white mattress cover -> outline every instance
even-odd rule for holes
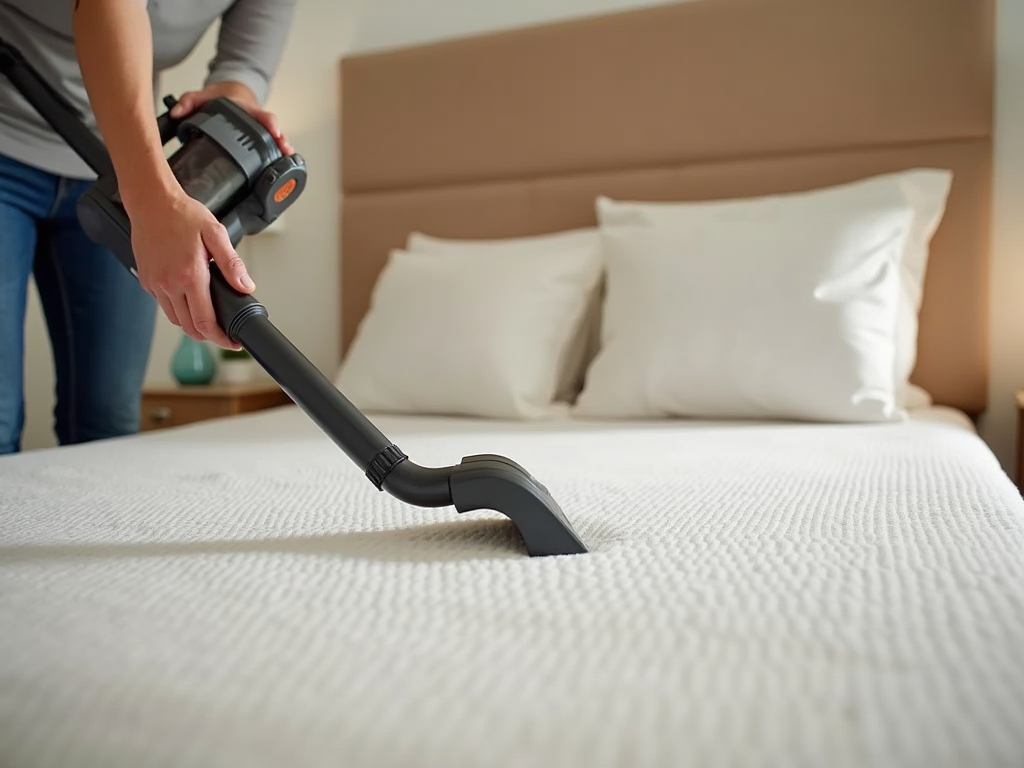
[[[526,558],[501,515],[410,508],[377,491],[303,413],[291,408],[81,447],[29,453],[0,459],[0,765],[7,766],[689,766],[1020,766],[1024,755],[1024,503],[964,416],[944,409],[919,410],[909,424],[857,426],[660,422],[617,424],[545,423],[501,424],[474,420],[380,417],[376,423],[420,464],[449,464],[472,452],[501,452],[524,464],[552,491],[593,551],[566,558]]]

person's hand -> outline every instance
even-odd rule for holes
[[[119,195],[131,223],[136,272],[142,288],[152,294],[167,317],[192,338],[209,340],[223,347],[238,349],[217,322],[210,293],[211,258],[230,285],[243,294],[255,290],[240,257],[235,252],[225,228],[206,207],[188,196],[170,168],[154,117],[153,68],[151,45],[152,28],[144,3],[97,0],[74,8],[73,27],[75,50],[92,111],[115,170]],[[241,83],[222,83],[186,95],[179,111],[192,111],[206,99],[224,95],[254,114],[287,153],[290,148],[274,117],[260,108],[253,93]]]
[[[140,285],[154,297],[170,321],[195,340],[212,342],[224,348],[241,349],[218,325],[210,295],[210,258],[214,261],[230,285],[242,293],[251,293],[255,287],[242,260],[235,251],[223,226],[205,206],[190,197],[176,184],[167,189],[149,192],[133,200],[129,215],[132,222],[132,240]],[[186,116],[214,97],[227,97],[258,120],[273,137],[284,154],[294,153],[274,114],[261,108],[252,92],[239,82],[225,82],[182,94],[171,113],[175,119]]]
[[[278,145],[282,153],[286,155],[294,154],[294,150],[282,130],[277,116],[261,107],[252,91],[241,83],[230,81],[215,83],[199,91],[190,91],[182,94],[175,105],[170,111],[170,116],[175,119],[187,116],[206,102],[218,97],[226,97],[245,110],[266,128]]]
[[[241,349],[218,325],[211,298],[209,259],[213,259],[229,284],[242,293],[250,293],[255,287],[242,260],[235,251],[224,227],[204,205],[180,190],[167,193],[161,192],[138,201],[130,214],[132,225],[132,244],[135,255],[139,282],[156,300],[170,321],[195,340],[212,342],[227,349]]]

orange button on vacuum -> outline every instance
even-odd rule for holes
[[[296,181],[294,178],[288,180],[274,195],[274,201],[279,203],[286,199],[289,196],[296,186]]]

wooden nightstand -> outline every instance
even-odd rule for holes
[[[183,425],[209,419],[241,414],[285,405],[293,402],[274,381],[231,385],[207,385],[185,386],[171,385],[146,387],[143,393],[141,409],[141,429],[145,431]]]

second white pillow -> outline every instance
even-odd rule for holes
[[[824,212],[801,227],[778,225],[770,219],[699,223],[685,227],[609,227],[603,232],[607,271],[601,349],[590,369],[573,413],[588,418],[648,418],[671,417],[782,419],[853,422],[898,420],[904,416],[894,379],[895,337],[901,294],[901,255],[913,218],[909,206],[878,206],[850,212]]]
[[[905,407],[930,403],[930,395],[909,382],[917,357],[918,323],[931,240],[943,217],[953,175],[948,169],[913,168],[805,191],[743,198],[669,202],[615,200],[602,196],[596,200],[597,217],[602,226],[644,225],[682,227],[709,221],[726,227],[735,222],[773,220],[781,227],[783,220],[795,227],[820,216],[883,205],[908,206],[913,215],[901,263],[901,299],[896,334],[895,374],[901,402]]]

